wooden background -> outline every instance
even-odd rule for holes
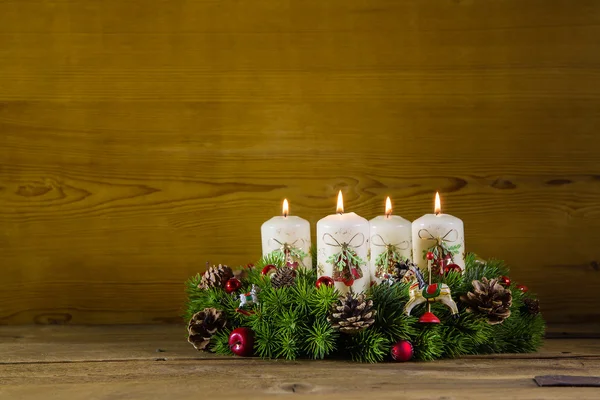
[[[279,212],[282,197],[290,199],[292,212],[315,222],[334,210],[337,189],[345,191],[346,208],[369,218],[382,213],[384,196],[392,195],[397,213],[412,220],[432,209],[433,191],[442,191],[445,211],[465,220],[467,248],[483,256],[505,258],[513,267],[511,277],[539,293],[548,321],[574,327],[600,318],[600,6],[599,0],[255,0],[251,1],[213,0],[146,1],[142,0],[0,0],[0,324],[41,323],[154,323],[179,321],[185,279],[203,268],[205,261],[244,265],[260,256],[260,223]]]

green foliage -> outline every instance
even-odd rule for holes
[[[408,284],[398,283],[373,286],[367,293],[377,311],[374,325],[356,334],[343,334],[333,329],[327,318],[341,294],[333,287],[322,286],[316,289],[316,270],[298,270],[294,286],[275,289],[271,286],[270,278],[260,273],[266,264],[283,265],[274,255],[269,255],[260,260],[242,281],[243,287],[238,294],[229,294],[218,288],[203,290],[197,289],[202,275],[192,276],[186,283],[187,301],[185,315],[186,319],[205,308],[212,307],[225,311],[229,322],[227,328],[217,333],[211,340],[210,349],[219,354],[231,354],[228,343],[228,336],[232,329],[242,326],[251,328],[255,333],[255,354],[260,357],[293,359],[302,358],[320,359],[333,357],[373,363],[389,359],[391,345],[403,339],[411,341],[415,350],[415,359],[425,361],[471,354],[532,352],[538,349],[544,337],[545,324],[541,315],[530,315],[523,303],[525,298],[535,299],[530,292],[524,293],[512,286],[513,301],[510,317],[499,325],[490,325],[480,316],[466,312],[459,298],[473,288],[472,281],[486,277],[490,279],[509,274],[503,261],[491,260],[486,262],[478,261],[475,255],[467,254],[465,273],[450,272],[441,280],[449,286],[460,311],[459,317],[455,319],[446,307],[438,303],[432,304],[432,310],[443,322],[438,325],[419,324],[418,317],[426,310],[424,305],[413,308],[412,316],[405,315],[404,308],[409,298]],[[257,285],[259,303],[248,308],[249,316],[236,311],[240,305],[239,294],[251,290],[252,285]],[[313,247],[311,251],[316,266],[316,254]]]

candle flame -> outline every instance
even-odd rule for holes
[[[288,199],[284,199],[283,201],[282,212],[283,216],[286,217],[288,216],[289,212],[289,204],[287,200]]]
[[[344,213],[343,198],[341,189],[338,194],[337,205],[337,207],[336,212],[341,214]]]
[[[435,199],[435,206],[434,211],[436,215],[442,214],[441,213],[441,203],[440,199],[439,192],[436,192]]]
[[[385,213],[386,217],[389,217],[391,215],[392,211],[392,206],[391,201],[389,195],[386,199],[385,206]]]

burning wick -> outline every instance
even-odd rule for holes
[[[284,218],[288,216],[289,214],[289,205],[287,199],[284,199],[282,209],[282,214],[284,217]]]
[[[392,206],[391,201],[389,195],[386,199],[385,206],[385,212],[386,218],[389,218],[392,212]]]
[[[337,207],[336,212],[340,214],[344,214],[343,198],[341,190],[340,190],[338,194],[337,205]]]

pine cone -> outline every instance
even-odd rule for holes
[[[372,299],[366,300],[364,294],[355,294],[349,293],[345,296],[340,297],[338,305],[335,307],[328,320],[332,324],[332,328],[337,329],[345,333],[356,333],[372,325],[375,321],[373,317],[376,315],[376,310],[373,309],[373,303]]]
[[[207,271],[203,275],[200,283],[197,287],[204,290],[215,287],[224,287],[227,281],[234,277],[233,271],[228,266],[219,264],[218,266],[214,266],[207,268]]]
[[[209,351],[208,346],[213,335],[225,327],[227,321],[224,313],[221,311],[214,308],[206,308],[203,310],[193,315],[188,325],[188,342],[192,344],[197,350],[204,351]]]
[[[533,316],[538,315],[540,311],[539,300],[535,299],[525,298],[523,302],[522,312]]]
[[[512,304],[512,295],[511,291],[500,284],[497,279],[488,280],[484,277],[479,281],[475,280],[472,282],[473,286],[473,292],[468,292],[466,296],[461,296],[461,301],[467,305],[467,312],[478,313],[487,317],[487,322],[492,325],[501,323],[511,315],[510,308]]]
[[[411,271],[411,267],[416,269],[416,265],[410,261],[406,260],[404,261],[400,261],[395,264],[393,273],[392,278],[395,282],[407,281],[410,276],[413,274],[408,272]]]
[[[296,276],[296,271],[290,267],[285,266],[277,269],[271,278],[271,283],[274,288],[281,288],[286,287],[293,286]]]

